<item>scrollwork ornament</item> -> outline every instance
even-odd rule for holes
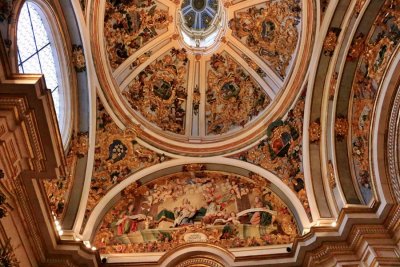
[[[347,118],[342,115],[338,115],[335,121],[335,130],[336,138],[338,141],[342,141],[347,134],[348,132],[348,122]]]
[[[18,261],[15,255],[14,250],[14,249],[11,244],[11,239],[7,239],[4,245],[2,244],[1,243],[0,250],[0,266],[9,267],[18,267],[20,266]]]
[[[328,163],[328,173],[329,185],[332,191],[336,186],[336,181],[335,177],[333,164],[332,161],[329,160]]]
[[[323,49],[324,55],[328,56],[332,56],[336,47],[338,37],[342,29],[331,27],[328,32],[323,45]]]
[[[83,49],[82,45],[73,45],[72,50],[72,58],[74,67],[77,73],[78,72],[82,72],[86,70],[86,63],[83,51]]]
[[[318,119],[310,124],[309,131],[309,136],[310,142],[315,143],[313,142],[318,142],[320,139],[321,133],[321,129],[320,120]]]

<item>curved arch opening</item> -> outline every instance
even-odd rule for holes
[[[55,33],[59,31],[57,19],[52,11],[43,3],[31,1],[27,1],[23,3],[18,16],[16,36],[17,50],[17,65],[19,73],[30,74],[39,73],[44,75],[47,88],[51,91],[60,131],[64,146],[67,145],[71,133],[72,125],[72,112],[66,112],[71,105],[70,92],[70,84],[68,78],[67,60],[62,38],[62,35]]]

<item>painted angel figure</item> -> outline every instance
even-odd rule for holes
[[[134,206],[131,204],[126,212],[122,212],[120,216],[119,215],[119,219],[115,224],[117,228],[117,235],[130,234],[128,233],[133,232],[137,231],[138,221],[141,221],[146,220],[147,216],[143,214],[139,214],[135,215],[132,214]]]
[[[191,205],[189,200],[186,198],[184,198],[182,202],[182,206],[180,207],[176,207],[174,210],[174,212],[175,218],[173,227],[176,227],[185,224],[191,223],[191,219],[193,218],[196,213],[196,209]]]

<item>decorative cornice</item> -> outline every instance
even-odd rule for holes
[[[368,248],[375,249],[375,246],[379,246],[380,243],[388,247],[388,241],[392,238],[388,231],[384,225],[376,224],[378,225],[354,225],[346,240],[341,242],[325,242],[318,248],[307,253],[304,262],[306,266],[315,266],[327,261],[330,260],[340,261],[339,255],[340,256],[346,255],[346,260],[349,260],[349,257],[352,257],[352,260],[359,262],[364,259],[361,258],[364,253],[359,253],[360,248],[363,252]],[[363,241],[367,241],[367,246],[363,246]],[[373,245],[368,241],[373,239],[374,241]],[[396,250],[395,246],[387,249],[391,249]],[[389,258],[387,259],[390,261],[393,259]]]

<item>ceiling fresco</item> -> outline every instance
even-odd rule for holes
[[[127,1],[106,0],[104,17],[98,13],[104,32],[94,34],[96,51],[104,51],[107,56],[94,54],[94,59],[105,64],[95,64],[105,98],[98,99],[95,150],[89,193],[79,231],[83,239],[90,240],[102,255],[170,252],[183,245],[198,242],[214,245],[225,250],[253,247],[273,247],[291,245],[312,219],[303,170],[301,141],[305,98],[303,76],[296,80],[289,75],[302,64],[297,61],[299,44],[305,40],[301,32],[303,5],[297,0],[257,1],[213,1],[189,0],[178,3],[171,1]],[[204,161],[191,155],[192,151],[206,151],[220,141],[224,148],[214,153],[215,160]],[[165,143],[174,146],[187,145],[189,153],[164,150]],[[240,137],[247,147],[239,149],[229,144],[236,142]],[[197,41],[202,35],[211,45],[200,47]],[[103,35],[107,41],[95,40]],[[209,17],[202,17],[201,12],[207,13]],[[184,30],[181,19],[186,19]],[[191,43],[183,38],[194,38]],[[285,103],[279,106],[278,101]]]
[[[265,109],[271,101],[270,99],[256,82],[250,76],[245,69],[235,62],[235,60],[224,52],[220,54],[213,54],[208,66],[206,115],[207,125],[207,134],[221,134],[227,132],[235,127],[243,127]]]
[[[188,62],[187,53],[184,48],[179,49],[173,48],[153,62],[140,72],[130,84],[123,94],[133,109],[137,111],[150,122],[154,123],[163,130],[172,132],[178,134],[185,134],[185,123],[187,99]]]
[[[111,0],[107,0],[105,8],[104,25],[104,35],[110,64],[112,69],[116,69],[121,64],[130,56],[144,45],[165,31],[172,19],[168,14],[168,8],[160,3],[155,1],[137,1],[131,0],[125,1]]]
[[[157,153],[138,144],[137,139],[137,130],[129,128],[122,130],[115,124],[99,100],[97,102],[97,128],[96,135],[95,154],[93,170],[85,215],[84,223],[93,209],[98,203],[107,193],[112,188],[134,172],[167,160],[167,156]]]
[[[291,83],[298,89],[299,81],[293,82],[288,74],[300,63],[296,61],[298,46],[301,41],[301,28],[302,6],[298,0],[261,1],[257,4],[247,1],[240,2],[188,0],[181,3],[169,1],[125,1],[107,0],[104,5],[103,32],[98,36],[104,36],[104,41],[98,43],[100,50],[106,52],[107,56],[99,55],[97,59],[108,64],[97,64],[98,71],[106,73],[101,82],[117,113],[125,124],[137,124],[151,137],[152,143],[161,140],[171,140],[179,146],[193,147],[197,144],[224,142],[234,135],[240,135],[244,137],[250,133],[266,127],[265,120],[277,115],[271,104],[285,95],[295,96],[294,92],[284,92],[285,84]],[[207,46],[198,46],[204,42]],[[111,67],[100,70],[107,65]]]
[[[394,204],[398,174],[399,115],[397,105],[400,74],[400,0],[309,1],[293,0],[83,0],[70,2],[72,11],[80,10],[77,25],[82,26],[81,43],[70,47],[73,92],[65,97],[72,111],[70,140],[56,148],[55,143],[63,141],[56,133],[46,140],[47,132],[35,145],[47,148],[51,142],[60,155],[51,173],[29,179],[33,171],[22,173],[16,180],[9,179],[8,170],[1,167],[0,176],[22,194],[6,195],[10,199],[23,203],[4,209],[15,214],[22,208],[30,211],[22,226],[24,235],[38,228],[43,234],[28,240],[30,246],[45,236],[46,264],[57,262],[59,256],[72,251],[71,258],[82,258],[92,254],[95,266],[329,266],[336,264],[366,265],[392,257],[398,261],[399,250],[394,229],[399,229],[400,207]],[[30,80],[16,74],[10,90]],[[29,168],[30,157],[14,164]],[[52,108],[51,98],[46,98],[46,110]],[[44,84],[31,84],[32,88],[44,89]],[[83,260],[75,266],[92,266]],[[41,157],[44,163],[51,162],[51,157]],[[42,248],[31,253],[41,256]],[[35,214],[36,206],[44,212]],[[3,51],[12,52],[12,46]]]
[[[355,77],[352,88],[352,100],[351,125],[350,129],[351,135],[351,150],[355,175],[360,191],[365,203],[368,203],[373,197],[370,167],[369,151],[370,147],[369,142],[370,134],[369,134],[373,110],[376,99],[378,88],[391,57],[400,42],[400,7],[389,1],[388,1],[381,10],[375,22],[376,27],[371,31],[367,37],[363,35],[359,35],[353,43],[352,48],[349,53],[348,60],[352,61],[359,58],[360,62],[356,71]]]
[[[104,217],[94,239],[94,244],[103,254],[122,253],[165,252],[185,243],[196,242],[205,242],[227,248],[260,246],[291,243],[298,232],[295,220],[290,211],[281,199],[270,189],[268,181],[257,175],[246,177],[220,172],[203,170],[205,166],[199,165],[184,166],[181,172],[162,177],[145,184],[139,181],[129,186],[123,190],[121,198],[108,212]]]
[[[304,91],[292,109],[288,113],[285,119],[276,121],[270,124],[267,129],[267,136],[259,142],[256,146],[232,156],[231,157],[260,166],[275,173],[290,189],[294,191],[301,202],[310,219],[311,219],[311,211],[305,186],[302,158],[302,142],[301,137],[303,133],[303,125],[305,98],[306,94]]]
[[[300,20],[301,9],[299,0],[285,0],[281,1],[270,1],[241,10],[235,11],[235,16],[229,22],[229,26],[232,30],[233,35],[241,41],[242,43],[250,48],[252,52],[259,56],[277,72],[282,79],[286,76],[288,67],[297,45],[299,33],[298,27]]]

